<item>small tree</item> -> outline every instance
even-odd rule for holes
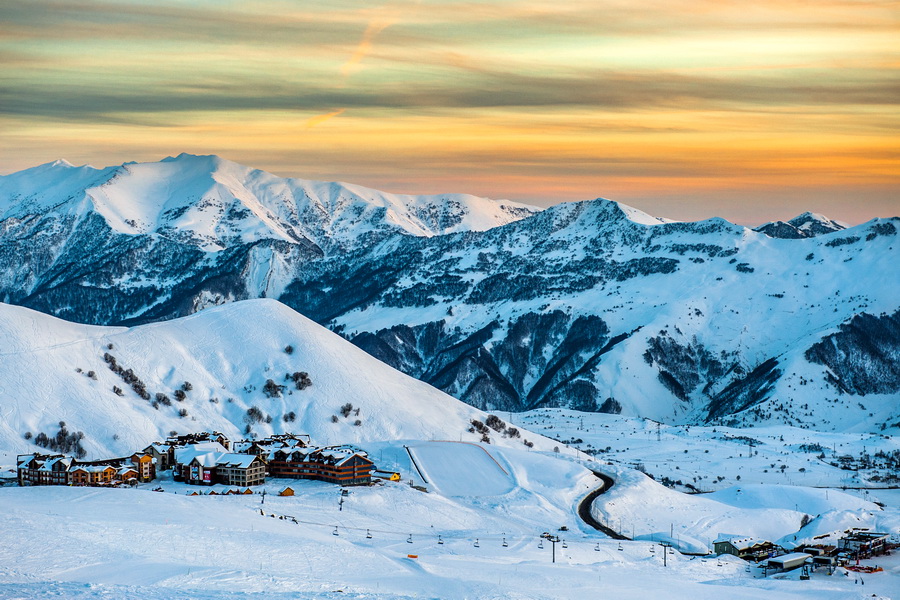
[[[343,417],[347,418],[350,414],[353,409],[353,405],[350,402],[346,403],[340,408],[340,412]]]
[[[487,416],[485,421],[485,425],[498,432],[502,432],[506,425],[504,421],[495,415],[491,414]]]
[[[292,355],[294,351],[294,349],[292,345],[288,345],[284,348],[284,352],[289,355]]]
[[[120,397],[124,395],[124,393],[122,389],[117,386],[114,385],[112,388],[113,392]]]
[[[281,394],[285,387],[275,383],[273,379],[268,379],[263,387],[263,392],[266,396],[270,398],[274,398],[281,397]]]
[[[186,395],[184,391],[181,389],[179,389],[174,391],[173,395],[177,401],[182,402],[186,399]]]
[[[192,384],[188,381],[185,381],[180,388],[186,392],[192,390],[193,388]]]

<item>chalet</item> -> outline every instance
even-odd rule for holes
[[[143,453],[149,455],[155,461],[156,469],[160,471],[165,471],[171,469],[174,463],[174,447],[167,444],[157,442],[150,445],[142,450]]]
[[[123,482],[136,484],[139,480],[140,475],[137,469],[132,466],[123,466],[118,469],[116,475],[116,479]]]
[[[215,465],[216,481],[226,485],[251,486],[264,484],[265,480],[265,463],[258,455],[229,453],[219,457]]]
[[[265,462],[256,454],[246,454],[230,453],[218,442],[208,441],[177,448],[175,452],[175,467],[174,476],[175,480],[198,485],[212,485],[216,483],[242,486],[259,485],[265,482]]]
[[[77,464],[70,471],[70,475],[69,484],[76,486],[91,486],[108,485],[115,482],[118,469],[111,465],[89,464]]]
[[[176,448],[174,452],[174,470],[173,477],[175,481],[183,481],[187,483],[212,485],[215,481],[214,475],[215,469],[215,462],[219,455],[226,454],[227,450],[218,442],[210,441],[205,441]]]
[[[275,450],[284,450],[304,448],[310,445],[310,439],[308,435],[302,434],[276,434],[260,440],[245,440],[233,442],[232,452],[254,454],[265,457]]]
[[[155,478],[155,471],[151,456],[141,453],[137,453],[129,457],[84,461],[62,455],[20,455],[17,460],[19,485],[107,485],[133,479],[146,482]]]
[[[745,560],[750,560],[757,561],[774,556],[783,552],[783,549],[769,541],[756,539],[751,537],[725,536],[721,536],[713,542],[715,552],[717,555],[726,554],[730,554]]]
[[[50,455],[32,454],[30,455],[18,455],[17,460],[17,468],[18,482],[19,486],[34,485],[69,485],[69,470],[75,459],[61,455]]]
[[[285,488],[281,490],[278,494],[279,496],[286,497],[290,497],[295,495],[293,488],[289,487],[285,487]]]
[[[269,476],[274,477],[321,480],[341,485],[365,485],[371,483],[371,472],[374,468],[374,464],[363,450],[349,446],[332,446],[330,447],[309,447],[290,449],[280,449],[273,452],[268,456]]]
[[[139,482],[145,483],[151,481],[156,478],[156,463],[151,455],[143,452],[131,455],[130,460],[137,473],[136,478]]]
[[[855,558],[867,558],[881,555],[885,553],[887,549],[886,545],[888,540],[889,534],[885,533],[880,533],[858,530],[853,530],[850,534],[846,535],[839,540],[838,544],[838,548],[843,551],[851,553]]]

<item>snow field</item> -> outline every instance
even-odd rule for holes
[[[550,543],[539,549],[537,532],[460,500],[419,492],[401,484],[352,489],[341,511],[337,510],[338,488],[317,482],[281,481],[269,490],[288,482],[299,494],[293,497],[262,496],[184,496],[182,487],[167,483],[177,494],[135,490],[98,490],[71,488],[0,488],[0,597],[143,598],[310,598],[315,597],[564,599],[602,596],[629,599],[659,596],[705,600],[728,595],[742,600],[759,597],[844,599],[858,589],[846,578],[814,577],[811,582],[760,580],[737,559],[704,559],[671,554],[664,568],[659,545],[652,554],[649,542],[614,542],[600,536],[568,531],[567,549],[556,544],[556,564],[550,563]],[[900,581],[896,569],[867,579],[866,591],[889,599],[892,585]],[[293,515],[300,523],[271,517],[271,513]]]

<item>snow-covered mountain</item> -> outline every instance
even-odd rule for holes
[[[479,441],[482,435],[470,431],[472,418],[484,422],[486,414],[387,366],[337,336],[274,300],[261,299],[229,304],[175,320],[129,328],[78,325],[24,308],[0,304],[0,415],[0,452],[30,452],[42,433],[58,444],[51,448],[75,453],[79,446],[90,456],[100,457],[136,451],[170,434],[215,429],[236,440],[246,436],[287,432],[306,433],[318,444],[358,443],[391,439],[446,439]],[[555,443],[522,430],[516,438],[490,430],[491,442],[524,449],[525,438],[537,448],[551,449]],[[305,378],[312,384],[296,385]]]
[[[819,214],[807,212],[786,222],[780,221],[770,222],[755,228],[754,231],[764,233],[770,237],[788,239],[800,239],[839,231],[847,228],[847,224],[833,220]]]
[[[327,254],[337,248],[376,243],[395,233],[426,236],[492,228],[532,214],[539,209],[507,201],[495,201],[464,194],[413,196],[390,194],[354,185],[282,178],[214,156],[180,155],[152,163],[131,163],[99,169],[88,166],[77,167],[60,160],[0,178],[0,219],[21,219],[37,215],[83,219],[96,213],[113,232],[134,235],[157,235],[163,238],[190,243],[204,250],[215,250],[265,239],[303,245],[316,254]]]
[[[670,222],[605,199],[565,204],[543,210],[463,196],[401,197],[344,185],[285,180],[213,157],[182,156],[160,162],[98,170],[55,163],[0,178],[0,299],[80,322],[110,325],[143,323],[185,316],[212,304],[259,297],[273,297],[347,337],[374,356],[479,408],[516,411],[550,405],[642,416],[669,422],[789,423],[827,429],[900,427],[900,374],[899,219],[879,219],[848,229],[823,217],[807,213],[787,223],[803,235],[751,230],[717,218],[694,223]]]

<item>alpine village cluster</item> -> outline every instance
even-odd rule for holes
[[[92,486],[134,485],[154,481],[160,471],[173,470],[172,478],[176,481],[194,485],[211,486],[217,484],[247,488],[263,484],[266,477],[317,480],[347,486],[371,484],[375,466],[364,450],[348,445],[326,446],[311,446],[308,434],[281,434],[258,440],[231,441],[224,434],[213,431],[170,436],[163,442],[155,442],[130,456],[95,460],[83,460],[61,454],[30,454],[17,456],[17,473],[19,486],[42,485]],[[398,479],[397,474],[385,473],[386,478]]]

